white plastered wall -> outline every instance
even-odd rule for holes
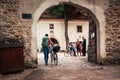
[[[57,42],[58,40],[60,47],[61,45],[61,50],[65,50],[66,48],[65,36],[64,33],[65,29],[64,24],[64,20],[62,19],[53,19],[55,20],[51,19],[53,20],[49,19],[44,19],[40,20],[37,24],[37,48],[40,49],[41,49],[41,45],[42,39],[46,33],[49,35],[50,38],[50,33],[51,29],[49,29],[49,24],[54,24],[54,29],[52,30],[54,33],[54,37],[51,37],[57,39]],[[74,21],[69,21],[68,24],[68,34],[70,42],[76,42],[77,40],[78,39],[82,41],[82,38],[81,40],[82,36],[83,36],[85,37],[87,42],[87,46],[86,47],[88,46],[88,35],[89,27],[88,29],[89,23],[87,20],[72,20]],[[79,32],[78,34],[77,29],[77,25],[81,25],[82,27],[82,32]],[[81,35],[81,38],[80,37]]]

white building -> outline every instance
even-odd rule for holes
[[[61,50],[65,50],[66,46],[64,31],[65,31],[64,22],[64,20],[62,19],[41,19],[37,24],[37,48],[39,49],[41,48],[41,44],[43,36],[47,33],[48,35],[49,33],[49,37],[53,39],[57,40],[57,41],[61,47]],[[89,30],[88,31],[89,27],[88,29],[89,23],[89,21],[85,20],[72,20],[74,21],[69,21],[68,24],[68,34],[70,42],[76,42],[77,38],[78,39],[81,41],[83,39],[81,39],[83,35],[86,39],[87,43],[86,48],[88,45],[88,38],[89,38],[88,34]]]

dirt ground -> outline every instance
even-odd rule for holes
[[[58,54],[59,58],[59,64],[57,66],[52,63],[51,64],[49,59],[49,63],[46,67],[44,64],[43,54],[41,53],[39,53],[38,56],[38,61],[39,65],[38,68],[34,69],[27,69],[22,72],[18,73],[3,75],[1,73],[0,78],[0,80],[120,80],[120,66],[118,65],[98,65],[91,63],[90,64],[87,60],[87,55],[86,57],[80,56],[74,57],[73,55],[72,57],[68,55],[64,56],[63,52]]]

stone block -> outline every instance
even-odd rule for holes
[[[110,48],[108,47],[107,46],[105,51],[107,52],[110,52]]]
[[[19,0],[0,0],[1,3],[4,4],[15,4],[19,3]]]

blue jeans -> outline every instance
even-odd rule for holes
[[[74,47],[70,47],[70,50],[74,52],[74,56],[76,56],[75,49]]]
[[[49,52],[49,48],[43,48],[44,56],[45,64],[47,65],[48,64]]]

